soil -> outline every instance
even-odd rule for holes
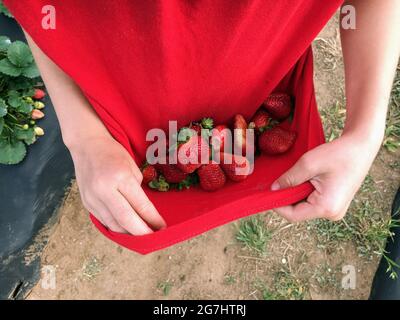
[[[55,226],[42,256],[42,264],[54,266],[56,271],[56,289],[45,289],[40,281],[28,295],[26,299],[262,299],[263,286],[274,286],[274,274],[281,270],[288,271],[296,277],[298,283],[304,280],[304,286],[307,290],[306,299],[367,299],[373,275],[377,266],[378,258],[367,260],[359,257],[353,245],[347,244],[332,253],[318,247],[306,224],[290,224],[272,213],[266,213],[267,224],[275,231],[268,245],[267,255],[261,257],[252,255],[235,240],[237,223],[232,223],[210,231],[191,240],[161,251],[144,256],[134,253],[111,242],[102,236],[90,223],[87,211],[83,208],[76,185],[74,184],[61,209],[59,222]],[[334,105],[336,101],[343,101],[343,68],[336,16],[329,23],[316,40],[315,80],[318,104],[322,107],[328,107]],[[391,201],[399,177],[393,174],[387,168],[385,155],[381,155],[376,161],[371,173],[384,183],[387,197],[386,202]],[[341,272],[343,265],[352,265],[356,267],[357,275],[357,285],[355,290],[343,290],[340,286]],[[321,281],[319,274],[326,265],[330,271],[332,278],[325,275]]]

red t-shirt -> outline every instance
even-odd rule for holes
[[[130,248],[143,253],[156,250],[242,216],[299,200],[310,192],[310,185],[305,185],[289,190],[270,192],[268,187],[272,181],[291,165],[307,150],[322,142],[319,119],[317,114],[312,83],[312,58],[308,49],[311,42],[340,5],[343,0],[255,0],[251,1],[197,0],[139,1],[127,0],[112,1],[106,0],[87,1],[75,0],[4,0],[19,22],[48,56],[76,81],[112,134],[139,162],[143,159],[148,144],[145,140],[146,132],[152,128],[168,128],[168,120],[176,120],[182,125],[205,116],[212,116],[217,123],[226,123],[238,112],[249,118],[269,93],[278,87],[296,96],[296,113],[293,125],[300,135],[295,147],[286,157],[263,160],[256,164],[254,175],[241,184],[231,184],[216,193],[210,194],[195,189],[187,192],[163,194],[145,190],[166,220],[170,227],[148,236],[138,237],[114,234],[105,229],[96,221],[97,226],[110,238]],[[45,4],[54,6],[56,15],[56,30],[42,29],[42,8]]]

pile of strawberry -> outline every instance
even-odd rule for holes
[[[178,153],[182,153],[188,156],[188,159],[198,161],[189,161],[184,163],[179,161],[175,164],[168,163],[151,165],[146,163],[142,166],[143,182],[151,188],[160,191],[167,191],[173,188],[180,190],[198,184],[204,191],[215,191],[223,187],[228,179],[235,182],[244,181],[250,173],[250,164],[246,156],[246,151],[255,152],[256,155],[262,154],[275,155],[287,152],[293,145],[296,139],[296,133],[282,128],[279,124],[290,117],[293,111],[292,97],[285,93],[272,93],[264,102],[248,123],[242,115],[236,114],[233,120],[233,139],[235,146],[234,150],[242,150],[241,154],[224,153],[224,145],[230,128],[224,124],[214,125],[213,118],[204,118],[200,121],[190,123],[188,126],[179,129],[179,133],[186,129],[188,137],[174,146],[169,146],[169,153],[175,147]],[[255,136],[254,145],[246,147],[246,129],[254,130]],[[210,159],[215,159],[215,154],[219,155],[219,162]],[[205,163],[200,159],[206,159]]]

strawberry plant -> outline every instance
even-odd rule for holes
[[[0,36],[0,164],[16,164],[23,160],[26,154],[26,146],[35,142],[38,136],[44,135],[43,129],[37,126],[36,122],[45,115],[39,109],[45,107],[43,103],[33,98],[39,96],[43,97],[42,91],[34,88],[42,85],[39,77],[39,73],[30,50],[26,44],[20,41],[11,42],[7,36]]]
[[[0,14],[4,14],[6,16],[10,18],[14,18],[13,17],[12,15],[4,5],[1,0],[0,1]]]

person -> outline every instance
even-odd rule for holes
[[[387,257],[382,257],[380,261],[372,283],[369,300],[400,300],[400,278],[398,273],[400,264],[400,227],[399,223],[400,219],[400,188],[399,188],[394,198],[391,211],[391,217],[394,222],[390,229],[391,235],[387,240],[384,252]],[[391,261],[391,268],[389,268],[388,261]]]
[[[345,69],[346,121],[342,135],[334,141],[320,145],[306,153],[286,172],[272,184],[272,191],[287,188],[309,181],[316,188],[304,202],[274,209],[278,214],[290,221],[295,222],[318,218],[337,220],[343,218],[355,194],[366,175],[381,145],[384,135],[386,114],[391,87],[400,52],[400,0],[351,0],[344,3],[354,7],[356,12],[356,29],[345,30],[341,28],[341,36]],[[111,135],[91,107],[89,102],[75,82],[56,65],[39,47],[30,36],[26,34],[30,46],[56,110],[60,124],[64,141],[72,156],[75,166],[77,181],[84,206],[102,223],[112,231],[137,235],[144,235],[166,226],[165,221],[151,202],[141,187],[142,176],[140,170],[128,153]],[[170,74],[170,81],[174,82],[174,74]],[[202,2],[196,4],[201,7]]]

